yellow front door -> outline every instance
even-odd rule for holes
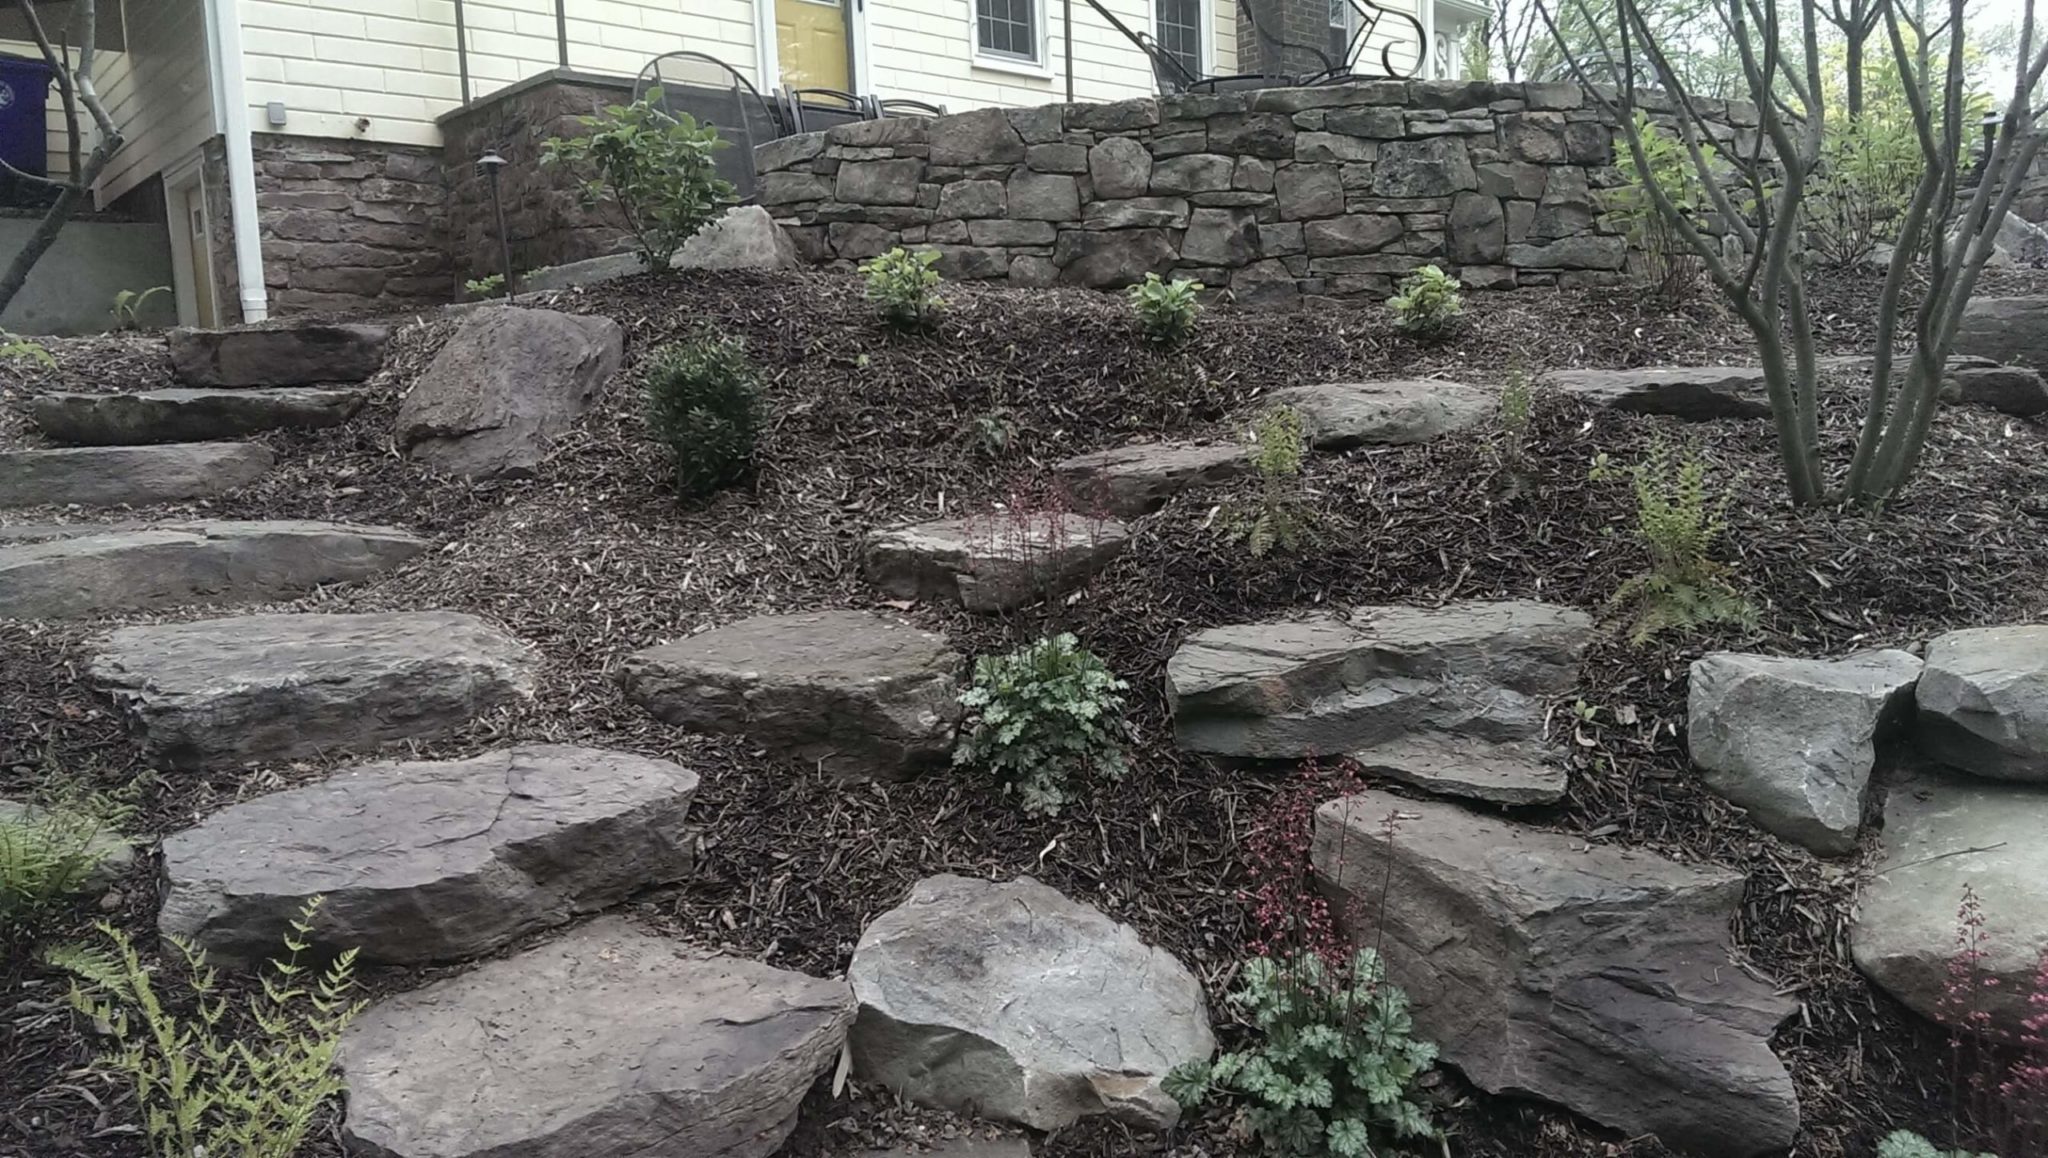
[[[782,84],[790,88],[824,88],[851,91],[845,0],[774,0]]]

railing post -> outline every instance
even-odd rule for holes
[[[454,13],[461,95],[463,104],[467,105],[471,99],[471,89],[467,56],[466,29],[463,0],[454,0]]]
[[[1070,104],[1075,102],[1074,58],[1073,53],[1072,18],[1072,0],[1062,0],[1064,61],[1065,65],[1065,101]]]
[[[555,0],[555,11],[559,66],[565,70],[570,66],[566,18],[566,0]]]

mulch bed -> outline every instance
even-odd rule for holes
[[[1645,560],[1626,532],[1633,505],[1625,483],[1587,479],[1595,454],[1633,462],[1660,438],[1692,447],[1732,496],[1726,555],[1761,613],[1754,630],[1727,629],[1638,649],[1611,640],[1594,648],[1576,705],[1559,704],[1553,738],[1573,764],[1570,799],[1532,820],[1587,838],[1740,869],[1750,882],[1735,933],[1740,950],[1803,1003],[1774,1043],[1797,1080],[1805,1117],[1800,1155],[1861,1155],[1896,1125],[1942,1131],[1949,1109],[1939,1038],[1861,980],[1847,958],[1847,905],[1868,854],[1827,862],[1767,836],[1694,781],[1683,758],[1684,671],[1699,652],[1723,648],[1820,655],[1917,642],[1948,628],[2048,616],[2048,430],[1984,410],[1945,409],[1914,488],[1880,512],[1790,509],[1767,422],[1682,426],[1540,399],[1525,461],[1511,480],[1489,435],[1314,460],[1305,479],[1324,520],[1311,547],[1257,560],[1213,529],[1211,507],[1234,491],[1189,496],[1137,529],[1129,551],[1072,603],[987,619],[920,606],[911,613],[971,654],[1013,646],[1051,629],[1073,630],[1133,684],[1131,773],[1050,819],[1026,818],[971,775],[846,788],[723,740],[675,733],[622,699],[612,675],[627,652],[753,612],[876,604],[857,574],[858,541],[872,527],[979,509],[1039,492],[1048,462],[1142,437],[1226,435],[1265,391],[1308,381],[1430,376],[1496,384],[1516,370],[1745,360],[1747,336],[1707,295],[1676,307],[1630,291],[1474,295],[1469,332],[1444,347],[1420,347],[1391,332],[1377,307],[1332,307],[1279,315],[1214,309],[1185,349],[1159,356],[1137,345],[1121,301],[1083,292],[949,287],[950,307],[937,334],[897,337],[876,328],[852,278],[809,273],[631,279],[560,296],[557,307],[613,316],[629,328],[629,357],[706,324],[743,335],[767,382],[773,420],[753,483],[695,506],[678,500],[629,389],[616,390],[530,480],[484,488],[428,477],[399,458],[390,437],[397,396],[451,329],[444,319],[406,326],[368,412],[335,431],[271,436],[279,468],[234,496],[145,514],[392,522],[438,538],[441,549],[386,577],[280,606],[308,610],[462,609],[497,619],[543,654],[540,698],[423,754],[461,756],[514,739],[587,742],[676,759],[700,770],[701,867],[687,884],[636,899],[638,917],[676,935],[824,976],[841,972],[864,924],[932,872],[1038,877],[1168,946],[1210,986],[1215,1014],[1249,935],[1238,846],[1285,772],[1221,768],[1174,750],[1160,687],[1165,659],[1196,628],[1363,603],[1525,596],[1596,610]],[[0,1043],[0,1155],[140,1154],[125,1091],[78,1072],[94,1048],[55,1006],[62,986],[17,945],[0,971],[11,1007]],[[0,792],[21,791],[51,764],[116,784],[141,771],[118,723],[76,681],[105,622],[0,625]],[[1455,1153],[1497,1158],[1659,1155],[1659,1146],[1612,1136],[1543,1106],[1468,1095],[1453,1078],[1436,1090]],[[816,1096],[786,1154],[811,1158],[940,1135],[956,1125],[857,1086],[850,1100]],[[51,343],[58,370],[0,368],[0,394],[161,385],[148,339],[120,336]],[[321,776],[325,764],[170,777],[149,790],[144,830],[168,832],[234,800]],[[1158,1140],[1093,1123],[1047,1139],[1040,1153],[1067,1158],[1251,1154],[1213,1114]],[[1828,353],[1867,349],[1874,317],[1869,279],[1841,278],[1816,295]],[[155,882],[145,863],[113,894],[51,935],[77,935],[102,914],[154,947]],[[1824,440],[1839,462],[1853,430],[1854,382],[1833,382]],[[409,988],[449,970],[382,970],[364,979],[373,993]],[[2000,274],[1984,293],[2043,290],[2041,275]],[[999,415],[1015,433],[1005,451],[986,445],[979,420]],[[14,512],[6,522],[77,520],[78,512]],[[19,423],[0,419],[0,445],[27,438]]]

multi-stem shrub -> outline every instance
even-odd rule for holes
[[[1631,642],[1639,645],[1665,630],[1689,630],[1713,623],[1751,624],[1755,619],[1755,609],[1730,581],[1728,568],[1710,557],[1711,550],[1727,528],[1725,513],[1731,496],[1711,497],[1707,483],[1705,462],[1694,454],[1676,452],[1667,444],[1656,443],[1644,461],[1624,472],[1631,478],[1635,500],[1633,532],[1650,557],[1651,571],[1625,581],[1610,600],[1611,609],[1628,621]],[[1615,473],[1602,456],[1595,464],[1594,478],[1603,478]]]
[[[112,948],[74,944],[49,948],[44,959],[75,977],[69,1003],[116,1042],[98,1065],[132,1083],[152,1153],[158,1158],[288,1158],[298,1153],[322,1106],[344,1087],[333,1065],[341,1034],[363,1006],[350,998],[355,950],[345,951],[321,973],[302,961],[321,899],[307,903],[285,938],[285,955],[271,962],[245,1009],[224,994],[202,951],[175,937],[165,938],[181,957],[197,1007],[192,1015],[180,1015],[165,1007],[153,976],[124,932],[102,922],[98,927]]]
[[[1436,1046],[1415,1038],[1406,994],[1385,979],[1383,962],[1372,948],[1359,948],[1343,968],[1330,968],[1319,954],[1304,952],[1283,958],[1259,956],[1246,963],[1231,1001],[1243,1009],[1260,1040],[1250,1048],[1175,1068],[1165,1079],[1163,1088],[1183,1106],[1196,1107],[1213,1094],[1229,1095],[1246,1104],[1246,1121],[1268,1152],[1277,1154],[1369,1158],[1391,1141],[1437,1137],[1426,1110],[1414,1096],[1415,1084],[1434,1065]]]
[[[1193,334],[1201,306],[1197,295],[1205,288],[1201,282],[1180,278],[1165,282],[1155,273],[1147,273],[1142,283],[1131,286],[1127,292],[1136,314],[1140,332],[1149,343],[1162,347],[1175,345]]]
[[[1398,286],[1398,292],[1387,302],[1397,329],[1416,337],[1431,340],[1444,338],[1455,331],[1465,310],[1458,280],[1435,265],[1426,265],[1408,275]]]
[[[941,255],[932,250],[913,253],[899,246],[862,264],[859,269],[866,278],[866,296],[876,304],[887,323],[901,329],[917,329],[926,326],[944,303],[936,290],[943,280],[935,267]]]
[[[607,107],[601,114],[576,118],[589,132],[583,136],[549,138],[543,145],[542,164],[574,166],[583,180],[581,191],[585,204],[615,204],[643,262],[650,270],[666,270],[681,247],[736,200],[734,187],[716,173],[714,152],[725,145],[714,126],[697,122],[689,114],[665,112],[659,87],[629,105]]]
[[[1842,266],[1856,265],[1872,257],[1879,244],[1890,241],[1912,199],[1923,162],[1912,125],[1901,119],[1867,115],[1830,124],[1821,146],[1819,163],[1800,206],[1810,247],[1824,263]]]
[[[1067,632],[1035,642],[1006,655],[980,657],[976,662],[972,687],[959,697],[971,717],[953,756],[956,765],[980,766],[998,776],[1006,792],[1016,794],[1027,814],[1054,815],[1068,800],[1068,778],[1078,770],[1109,780],[1121,777],[1125,768],[1121,747],[1123,694],[1129,686]]]
[[[652,435],[672,451],[679,488],[687,495],[700,498],[744,477],[751,468],[763,420],[757,376],[741,341],[705,333],[660,348],[651,355],[644,376],[647,424]]]
[[[1631,260],[1638,263],[1643,280],[1661,296],[1679,298],[1697,289],[1705,267],[1675,227],[1659,211],[1650,190],[1652,185],[1663,192],[1677,210],[1689,216],[1698,214],[1708,196],[1682,140],[1658,128],[1645,113],[1638,111],[1634,117],[1648,165],[1647,181],[1632,163],[1622,165],[1623,183],[1603,193],[1603,223],[1627,236],[1631,249]],[[1713,146],[1702,143],[1703,153],[1712,158]]]
[[[0,933],[32,926],[38,919],[85,888],[104,859],[127,840],[117,830],[134,814],[133,800],[87,790],[67,782],[53,781],[32,803],[0,808]]]
[[[1294,408],[1282,405],[1264,412],[1257,423],[1247,455],[1257,479],[1258,489],[1252,499],[1233,502],[1220,511],[1218,524],[1232,542],[1243,542],[1254,558],[1262,558],[1277,548],[1292,552],[1312,528],[1312,513],[1302,493],[1301,477],[1305,453],[1305,427],[1301,415]]]

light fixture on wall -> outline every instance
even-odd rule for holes
[[[501,269],[508,299],[517,294],[518,288],[511,258],[509,240],[500,192],[500,171],[510,163],[495,151],[484,153],[476,162],[477,171],[488,180],[501,254]]]

